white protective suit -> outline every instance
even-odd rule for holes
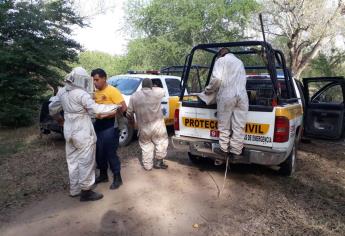
[[[97,105],[86,90],[90,90],[92,83],[91,78],[83,68],[79,67],[72,70],[72,72],[66,76],[66,85],[58,91],[57,95],[53,98],[49,106],[50,115],[54,116],[60,112],[63,108],[64,114],[64,135],[66,142],[66,157],[69,171],[70,189],[71,197],[79,194],[81,190],[89,190],[95,181],[95,157],[96,141],[97,139],[91,119],[90,114],[95,114],[111,112],[117,108],[117,105]]]
[[[143,165],[146,170],[152,169],[154,157],[157,160],[162,160],[166,157],[167,153],[168,144],[169,144],[167,131],[165,126],[163,114],[161,108],[161,99],[165,96],[165,92],[162,88],[154,87],[152,89],[148,88],[143,88],[132,95],[130,99],[129,105],[127,109],[127,113],[128,117],[133,118],[135,113],[138,126],[139,134],[139,144],[142,150],[142,159]]]
[[[224,151],[239,155],[242,151],[245,132],[245,126],[247,118],[248,108],[248,98],[246,88],[246,75],[244,66],[241,60],[229,53],[218,59],[215,63],[209,85],[205,89],[205,93],[211,94],[212,93],[217,93],[217,109],[218,127],[220,134],[219,140],[220,148]]]

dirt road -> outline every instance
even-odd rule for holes
[[[137,141],[119,151],[122,159],[124,184],[120,189],[113,191],[109,190],[109,183],[99,185],[96,189],[106,196],[99,202],[82,203],[75,199],[68,197],[67,172],[64,156],[64,141],[56,136],[38,139],[31,131],[17,139],[25,143],[24,148],[2,154],[0,161],[1,169],[0,176],[1,206],[0,229],[1,235],[345,235],[345,142],[333,143],[313,140],[310,144],[302,144],[299,153],[297,174],[291,178],[281,177],[272,169],[258,166],[238,165],[232,166],[222,195],[218,198],[218,188],[222,188],[224,166],[216,167],[207,162],[197,165],[190,163],[186,154],[169,149],[168,158],[169,169],[146,172],[141,168],[138,158],[140,152]],[[9,137],[7,131],[1,133],[1,137]],[[3,138],[2,145],[8,139]]]

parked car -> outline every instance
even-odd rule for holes
[[[164,115],[165,123],[168,126],[172,126],[174,123],[174,112],[178,105],[179,96],[181,92],[181,81],[180,77],[176,76],[168,75],[161,75],[156,71],[149,71],[145,73],[132,71],[130,73],[121,75],[113,76],[108,79],[108,83],[113,86],[118,88],[122,93],[127,105],[129,102],[130,96],[135,92],[141,89],[141,83],[143,79],[148,78],[152,80],[154,86],[161,87],[166,91],[164,97],[161,102],[163,115]],[[124,128],[120,130],[120,144],[123,146],[128,144],[132,139],[135,132],[135,127],[130,126],[127,122]]]
[[[128,74],[118,75],[108,78],[108,83],[113,86],[118,88],[122,93],[127,105],[129,102],[130,96],[136,91],[141,90],[141,83],[144,78],[150,78],[155,86],[163,88],[166,92],[164,97],[161,102],[162,106],[162,110],[165,120],[166,126],[173,125],[175,108],[177,107],[180,93],[181,93],[181,80],[179,76],[165,75],[160,75],[158,71],[148,71],[142,72],[130,71]],[[56,122],[53,118],[49,116],[49,101],[42,103],[40,118],[40,129],[42,134],[49,134],[51,131],[61,133],[63,132],[63,127]],[[130,126],[127,121],[120,130],[119,140],[120,146],[125,146],[130,143],[135,133],[135,127]]]

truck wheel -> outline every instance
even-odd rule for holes
[[[119,146],[127,146],[132,140],[134,133],[134,129],[128,122],[126,118],[126,121],[122,128],[119,131]]]
[[[296,143],[295,143],[290,154],[286,160],[282,163],[278,166],[280,166],[279,173],[284,176],[291,176],[295,173],[296,165],[297,151],[297,147]]]

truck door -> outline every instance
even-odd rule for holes
[[[344,108],[345,86],[345,79],[342,77],[323,77],[319,78],[303,78],[305,100],[306,100],[304,121],[305,135],[319,138],[332,139],[340,139],[344,131]]]

